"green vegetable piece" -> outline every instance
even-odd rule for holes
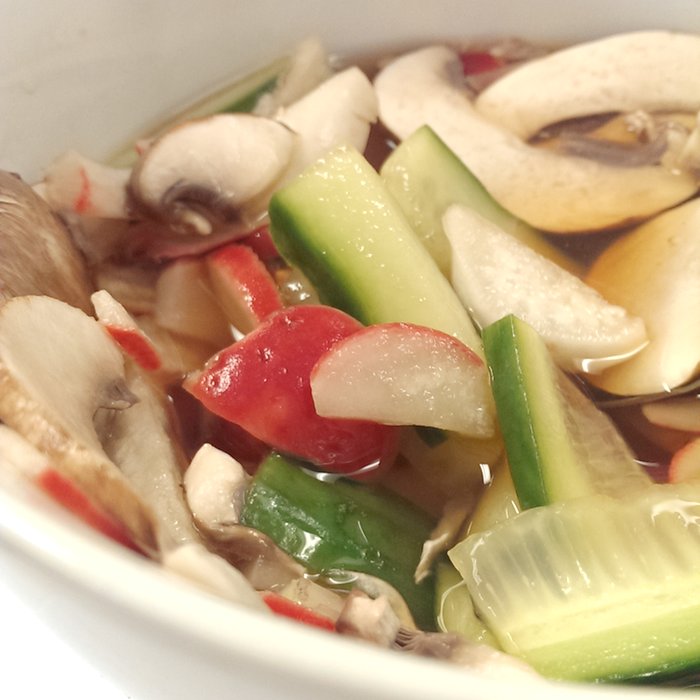
[[[430,578],[417,585],[414,580],[414,572],[420,558],[423,542],[429,537],[433,524],[425,514],[390,492],[367,485],[343,480],[323,481],[303,470],[304,464],[273,453],[261,465],[248,492],[242,515],[242,523],[266,533],[284,550],[307,567],[320,573],[335,569],[344,569],[373,575],[393,585],[405,599],[418,625],[425,629],[434,629],[434,583]]]
[[[389,322],[410,322],[440,330],[457,338],[481,355],[480,339],[465,309],[376,173],[359,152],[349,147],[340,147],[332,150],[272,196],[269,209],[272,236],[282,255],[291,263],[301,269],[318,291],[324,302],[342,309],[366,324]]]
[[[441,631],[459,634],[471,642],[478,644],[486,644],[499,649],[498,642],[490,631],[476,615],[470,595],[465,583],[461,576],[451,563],[442,560],[436,567],[436,617],[438,626]]]
[[[700,669],[700,492],[697,485],[665,485],[654,485],[624,500],[598,494],[554,505],[527,510],[485,532],[473,534],[451,550],[448,555],[465,580],[477,612],[506,651],[520,657],[544,675],[558,679],[589,681],[658,680],[687,675]]]
[[[525,509],[597,493],[605,493],[614,496],[649,487],[651,479],[637,462],[610,419],[592,404],[555,365],[543,341],[532,327],[513,316],[508,316],[483,329],[484,348],[491,375],[493,392],[512,477],[521,506]]]
[[[422,126],[398,146],[381,166],[380,174],[389,191],[394,197],[413,228],[444,274],[450,276],[451,247],[440,222],[449,205],[460,204],[467,206],[549,259],[575,274],[581,271],[574,262],[529,225],[508,212],[495,201],[475,176],[429,126]]]

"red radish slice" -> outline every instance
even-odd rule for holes
[[[683,483],[700,478],[700,438],[696,438],[688,443],[677,451],[673,456],[669,467],[668,476],[669,483]]]
[[[455,431],[465,435],[485,438],[493,435],[495,426],[493,401],[489,391],[486,366],[474,352],[454,337],[426,327],[407,323],[388,323],[367,327],[337,343],[318,360],[311,373],[311,388],[317,412],[326,417],[369,420],[391,425],[421,425]]]
[[[206,261],[212,288],[217,299],[229,321],[242,333],[248,333],[260,324],[270,314],[281,309],[283,305],[274,280],[260,259],[250,247],[234,243],[225,246],[208,255]]]
[[[655,425],[676,430],[700,433],[700,397],[693,396],[667,400],[642,405],[642,412],[647,420]]]
[[[350,474],[363,470],[368,472],[391,462],[396,451],[398,436],[395,428],[365,421],[335,420],[321,417],[315,412],[310,385],[311,369],[322,354],[340,340],[362,328],[360,323],[348,315],[332,307],[308,305],[292,307],[276,313],[244,338],[217,354],[200,373],[189,376],[184,386],[212,412],[240,426],[257,438],[278,450],[312,462],[324,470]]]
[[[91,298],[98,320],[124,352],[143,368],[149,371],[154,371],[161,368],[162,362],[158,351],[152,342],[122,305],[104,289],[94,293]]]

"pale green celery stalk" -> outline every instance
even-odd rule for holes
[[[470,642],[489,645],[496,648],[500,647],[495,637],[477,616],[468,590],[464,581],[452,564],[446,561],[442,561],[437,564],[435,572],[436,618],[437,626],[441,631],[459,634]]]
[[[504,650],[525,660],[544,675],[559,679],[596,681],[657,680],[698,671],[700,665],[700,486],[694,485],[654,485],[624,500],[598,494],[529,510],[484,532],[473,534],[449,551],[450,558],[465,580],[478,614],[494,634]]]

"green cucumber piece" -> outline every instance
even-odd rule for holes
[[[525,660],[545,676],[559,679],[592,681],[657,680],[685,675],[700,669],[700,492],[697,485],[654,485],[628,499],[615,499],[599,494],[549,506],[527,510],[485,532],[472,535],[449,551],[449,558],[464,577],[477,612],[505,650]]]
[[[300,268],[318,291],[324,302],[342,309],[364,323],[407,322],[426,326],[451,334],[481,355],[480,339],[465,309],[374,170],[359,152],[350,147],[340,147],[332,150],[272,196],[269,209],[272,236],[282,255],[293,265]]]
[[[386,160],[380,170],[381,177],[425,246],[446,276],[450,274],[451,248],[441,223],[442,216],[451,204],[461,204],[469,207],[524,243],[574,274],[579,274],[582,269],[559,249],[552,245],[542,234],[511,214],[495,201],[480,182],[454,153],[430,127],[423,125],[398,146]]]
[[[281,548],[307,567],[319,573],[342,569],[369,574],[387,581],[404,597],[418,625],[426,629],[434,629],[434,582],[430,577],[417,585],[414,580],[414,572],[419,561],[424,541],[429,538],[433,525],[431,519],[412,505],[388,491],[367,485],[343,480],[323,481],[303,470],[304,464],[273,453],[260,466],[248,491],[241,519],[243,524],[257,529],[271,537]]]
[[[491,376],[494,399],[513,481],[521,506],[525,509],[596,493],[605,493],[612,496],[623,495],[633,490],[647,488],[652,480],[637,462],[612,422],[587,399],[555,364],[541,338],[533,328],[515,316],[506,316],[483,330],[484,349]]]

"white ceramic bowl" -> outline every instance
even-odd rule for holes
[[[625,30],[659,27],[700,31],[700,4],[695,0],[588,0],[584,2],[544,0],[358,0],[348,1],[200,0],[196,3],[177,3],[166,0],[104,0],[95,4],[75,0],[4,0],[0,33],[0,167],[35,178],[47,161],[70,146],[101,159],[146,127],[206,91],[277,56],[307,35],[318,34],[337,53],[364,52],[444,37],[511,35],[565,42]],[[387,652],[239,609],[163,574],[155,566],[111,544],[76,523],[40,495],[4,475],[0,477],[0,572],[27,601],[41,601],[41,611],[66,638],[138,700],[247,697],[317,698],[490,699],[517,694],[521,698],[626,698],[672,697],[674,691],[551,685],[516,688],[506,681],[488,681],[447,666]]]

